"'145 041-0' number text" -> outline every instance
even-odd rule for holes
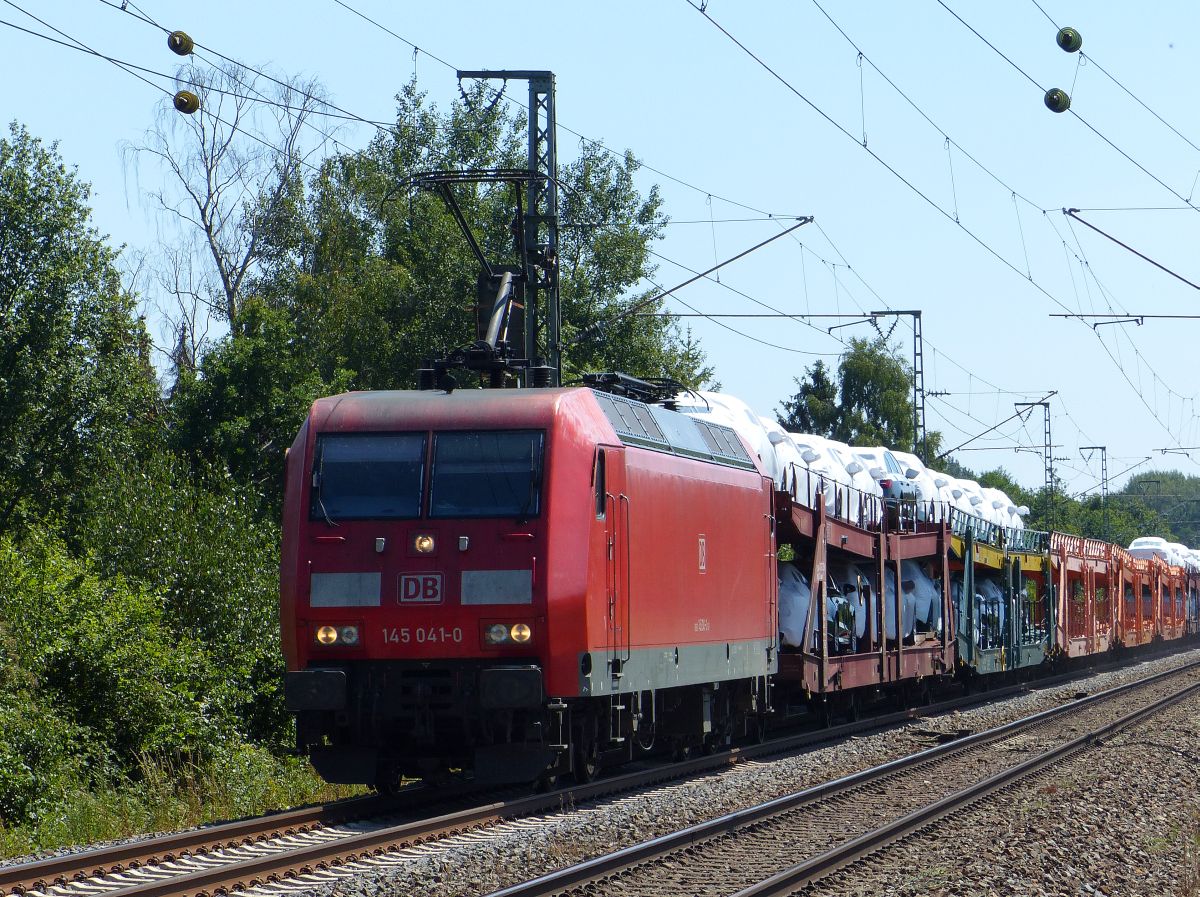
[[[461,643],[463,639],[463,630],[459,627],[448,628],[443,626],[431,625],[427,626],[382,628],[384,644],[394,644]]]

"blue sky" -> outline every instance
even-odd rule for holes
[[[215,50],[279,74],[316,77],[338,104],[368,119],[391,119],[396,90],[412,76],[443,106],[458,94],[453,68],[547,68],[557,73],[560,162],[573,157],[582,134],[616,150],[630,149],[646,163],[640,183],[660,185],[671,218],[654,280],[667,286],[780,231],[782,219],[811,214],[816,221],[680,293],[681,300],[711,315],[763,312],[750,298],[792,314],[846,313],[887,307],[924,312],[926,389],[949,393],[928,399],[929,425],[954,446],[1013,414],[1013,405],[1058,390],[1050,404],[1057,470],[1073,493],[1097,485],[1099,457],[1085,458],[1080,446],[1106,444],[1113,475],[1151,455],[1138,471],[1167,466],[1195,474],[1200,455],[1161,455],[1158,448],[1200,445],[1195,358],[1200,321],[1161,320],[1093,327],[1051,313],[1188,314],[1197,308],[1196,291],[1061,214],[1064,206],[1192,281],[1200,282],[1195,250],[1200,202],[1200,128],[1193,89],[1200,80],[1200,11],[1193,4],[1041,1],[862,3],[709,1],[705,16],[685,0],[561,4],[534,17],[527,6],[474,2],[421,4],[345,1],[420,48],[419,52],[333,1],[191,4],[137,0],[137,9]],[[0,25],[0,112],[48,140],[93,184],[97,227],[133,250],[150,247],[162,231],[140,192],[162,183],[156,169],[126,170],[120,148],[139,140],[165,101],[164,95],[108,64]],[[867,323],[826,334],[830,321],[724,318],[689,320],[726,390],[769,415],[817,357],[836,364],[841,338],[873,332]],[[3,0],[0,19],[44,32],[20,7],[104,53],[169,73],[176,62],[160,33],[100,0]],[[1042,481],[1041,450],[1042,421],[1010,421],[957,457],[977,470],[1003,465],[1029,486]],[[1059,50],[1051,20],[1080,30],[1086,59]],[[1055,116],[1041,102],[1051,85],[1070,91],[1073,111]],[[338,138],[350,147],[366,144],[370,129],[346,127]],[[776,78],[712,24],[717,22],[778,74]],[[893,334],[908,350],[912,331],[902,322]]]

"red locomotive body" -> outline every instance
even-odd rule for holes
[[[281,590],[287,704],[298,716],[298,741],[327,780],[388,785],[402,775],[435,775],[450,768],[471,769],[480,780],[522,780],[569,770],[588,777],[601,762],[629,758],[637,746],[687,747],[727,737],[766,708],[759,697],[776,665],[773,489],[732,430],[588,389],[352,393],[317,401],[288,455]]]

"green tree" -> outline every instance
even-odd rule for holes
[[[911,368],[883,338],[872,340],[853,338],[838,365],[838,384],[833,383],[823,362],[819,361],[806,371],[805,377],[795,379],[798,389],[792,398],[784,401],[778,419],[784,428],[794,432],[811,432],[855,445],[879,445],[906,450],[913,448],[914,434]],[[940,443],[940,435],[929,434],[930,450],[933,454]]]
[[[219,340],[203,357],[196,372],[182,371],[172,397],[173,428],[171,437],[175,448],[202,467],[216,463],[225,466],[235,479],[264,501],[270,520],[278,516],[283,487],[284,455],[313,401],[320,396],[343,391],[349,380],[349,372],[335,369],[333,381],[325,381],[297,341],[294,324],[281,309],[269,308],[255,299],[242,305],[238,331]]]
[[[560,283],[563,337],[569,349],[564,353],[563,380],[570,380],[590,371],[622,370],[637,376],[670,376],[692,389],[710,384],[713,372],[690,328],[681,334],[676,319],[664,313],[664,300],[645,304],[656,291],[629,292],[654,272],[650,254],[653,242],[661,237],[666,220],[657,186],[644,198],[635,187],[633,178],[640,166],[631,152],[618,159],[594,143],[584,144],[577,159],[560,170],[561,194]],[[628,313],[636,305],[640,314]]]
[[[87,490],[83,538],[92,570],[105,581],[124,579],[161,596],[161,623],[179,641],[197,645],[220,665],[220,676],[208,685],[204,696],[206,712],[230,729],[279,750],[286,745],[290,726],[279,692],[282,676],[278,623],[278,577],[279,533],[276,511],[264,511],[263,495],[220,468],[187,461],[163,450],[132,461],[120,456],[105,456],[99,464],[93,486]]]
[[[332,157],[310,184],[307,203],[280,206],[281,214],[299,216],[272,224],[263,248],[269,259],[254,287],[269,305],[287,310],[296,322],[298,336],[324,380],[332,381],[338,370],[349,371],[354,388],[412,387],[420,360],[473,341],[479,265],[453,217],[436,194],[411,186],[412,175],[429,170],[525,168],[524,125],[478,87],[443,113],[410,83],[399,93],[397,119],[390,133],[378,135],[363,152]],[[631,154],[617,159],[590,143],[581,148],[578,159],[560,168],[560,284],[565,380],[597,367],[653,376],[670,375],[696,386],[712,377],[696,339],[680,332],[674,319],[621,314],[650,293],[635,288],[653,270],[649,250],[665,222],[657,189],[641,196],[633,182],[639,165]],[[455,185],[454,195],[488,259],[511,265],[516,192],[510,184]],[[610,324],[601,336],[588,329],[601,320]]]
[[[1140,504],[1156,513],[1181,542],[1194,547],[1200,546],[1200,477],[1186,474],[1180,471],[1153,471],[1134,475],[1121,490],[1110,493],[1110,502],[1115,502],[1122,506]],[[1149,530],[1139,535],[1160,535],[1167,537],[1165,533]]]
[[[838,438],[850,444],[904,447],[913,445],[912,371],[909,365],[882,338],[871,341],[853,338],[839,365],[840,390]]]
[[[840,413],[838,402],[838,384],[831,379],[829,370],[823,360],[817,360],[812,367],[808,368],[803,379],[794,378],[798,389],[796,395],[782,403],[782,412],[778,418],[781,425],[793,432],[832,436],[837,429]]]
[[[90,475],[100,448],[122,446],[132,451],[147,438],[156,412],[157,388],[149,361],[149,341],[142,322],[135,316],[133,299],[122,290],[113,252],[90,225],[89,186],[63,164],[54,145],[47,147],[14,122],[6,139],[0,139],[0,412],[0,530],[11,528],[18,518],[54,512],[66,514]]]

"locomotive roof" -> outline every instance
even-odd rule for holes
[[[311,420],[315,432],[395,431],[420,429],[501,428],[546,428],[566,406],[589,408],[580,417],[606,421],[621,442],[663,452],[752,470],[756,466],[733,429],[645,403],[581,387],[539,389],[439,390],[403,390],[354,392],[318,399],[312,407]]]
[[[589,391],[573,388],[556,389],[458,390],[450,393],[440,390],[387,390],[352,392],[319,399],[312,406],[312,419],[317,431],[393,430],[498,425],[506,427],[543,427],[549,424],[560,401],[569,396]]]

